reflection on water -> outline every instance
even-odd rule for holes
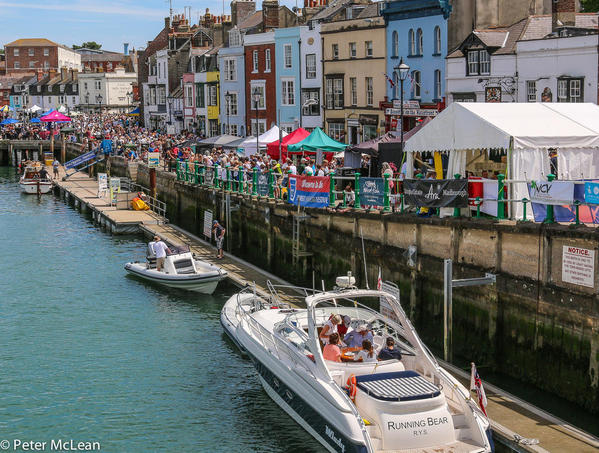
[[[59,438],[101,442],[102,451],[195,451],[322,452],[319,444],[283,412],[263,391],[251,363],[242,357],[222,333],[219,317],[222,304],[236,289],[222,285],[213,296],[163,289],[126,276],[123,266],[127,260],[144,260],[145,245],[138,236],[114,237],[99,231],[82,215],[50,195],[41,197],[21,195],[13,169],[0,168],[0,238],[5,248],[0,263],[0,322],[2,385],[0,396],[0,428],[3,438],[18,438],[44,441]]]

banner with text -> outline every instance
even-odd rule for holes
[[[269,192],[269,187],[268,182],[269,174],[267,173],[261,173],[258,175],[257,188],[258,195],[263,196],[268,196]]]
[[[574,200],[574,182],[546,181],[532,181],[528,186],[530,199],[533,203],[555,205],[571,204]]]
[[[422,207],[431,207],[435,208],[442,207],[449,207],[464,208],[468,207],[468,179],[439,180],[425,180],[413,179],[411,180],[405,180],[403,184],[404,190],[404,202],[408,205]]]
[[[300,205],[306,207],[327,207],[329,203],[330,178],[326,177],[302,176],[294,175],[290,175],[289,180],[289,202],[296,205]]]
[[[384,182],[383,178],[376,178],[364,177],[359,179],[359,189],[360,201],[362,206],[384,206]]]
[[[65,169],[70,169],[74,168],[95,158],[96,158],[96,151],[90,151],[86,153],[81,155],[74,159],[65,163]]]

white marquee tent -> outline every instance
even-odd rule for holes
[[[599,177],[599,108],[596,104],[584,103],[453,103],[433,120],[410,138],[406,143],[408,174],[413,173],[413,153],[430,151],[449,152],[448,175],[466,173],[466,154],[468,150],[483,150],[502,149],[508,152],[507,179],[512,180],[545,180],[550,172],[549,149],[554,147],[558,153],[559,179],[568,180]],[[525,183],[514,183],[509,186],[510,198],[517,199],[528,198],[528,191]],[[511,216],[519,216],[523,206],[517,202]]]
[[[258,137],[258,143],[260,149],[266,149],[266,145],[288,135],[286,131],[281,131],[281,135],[279,136],[280,131],[278,126],[275,125],[270,129]],[[238,147],[244,149],[245,156],[249,156],[254,154],[259,151],[256,148],[256,139],[254,136],[252,140],[249,138],[243,142]]]

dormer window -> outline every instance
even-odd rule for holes
[[[490,56],[487,50],[483,49],[484,50],[467,50],[467,75],[490,75]]]
[[[229,46],[232,47],[236,47],[241,45],[241,34],[239,30],[235,29],[230,31],[229,32]]]

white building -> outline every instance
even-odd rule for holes
[[[79,74],[79,90],[80,100],[79,109],[83,111],[99,111],[111,113],[123,113],[131,109],[133,94],[133,84],[137,82],[137,73],[127,73],[124,69],[119,67],[114,72],[108,73],[94,72],[96,73],[85,73]]]
[[[39,106],[45,111],[63,108],[68,112],[77,108],[80,102],[79,96],[78,75],[78,71],[74,70],[68,70],[64,66],[58,74],[53,70],[46,76],[34,82],[27,87],[28,95],[23,101],[25,102],[22,106],[23,109],[29,108],[35,105]]]
[[[302,127],[310,131],[316,127],[323,127],[322,120],[322,62],[322,41],[320,35],[320,23],[315,23],[311,27],[305,26],[300,26],[301,47],[300,49],[302,66],[300,70],[301,76]]]
[[[144,124],[151,129],[159,129],[166,130],[168,120],[167,103],[167,99],[169,87],[168,78],[168,49],[163,49],[158,51],[150,57],[148,81],[142,84],[143,98],[145,103],[144,110]]]
[[[506,28],[474,30],[460,46],[447,57],[447,102],[534,102],[538,101],[557,102],[597,102],[598,53],[597,42],[597,14],[577,14],[575,26],[552,29],[552,19],[550,15],[532,16]]]

